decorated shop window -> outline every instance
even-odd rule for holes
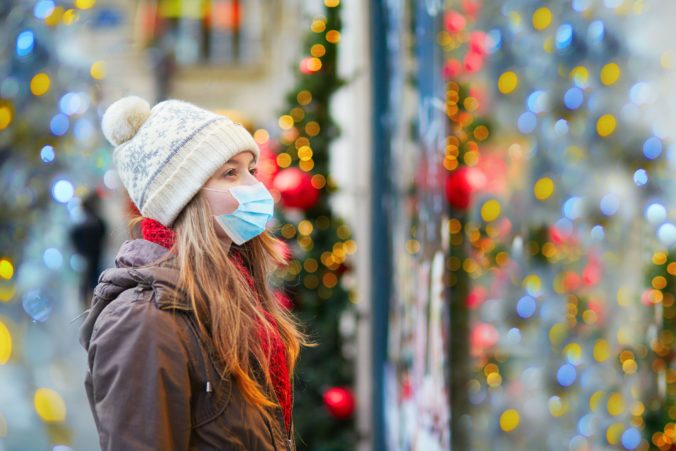
[[[144,46],[172,56],[177,65],[212,64],[240,66],[254,65],[261,61],[264,35],[264,10],[261,0],[147,0],[139,4],[136,29],[137,38]]]

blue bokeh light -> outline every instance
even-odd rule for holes
[[[48,268],[56,270],[56,269],[60,269],[63,263],[63,256],[60,251],[54,248],[49,248],[44,251],[43,256],[43,260],[45,264]]]
[[[518,302],[516,308],[518,315],[523,318],[528,318],[532,316],[535,312],[536,308],[536,302],[534,298],[530,296],[523,296]]]
[[[676,243],[676,226],[671,223],[665,223],[659,227],[658,232],[658,237],[661,242],[664,246],[670,247]]]
[[[602,213],[607,216],[611,216],[615,214],[619,210],[620,206],[620,202],[618,198],[615,194],[609,193],[603,197],[600,203],[600,208]]]
[[[34,37],[34,33],[30,30],[25,30],[20,33],[17,38],[16,43],[16,51],[17,55],[21,57],[26,56],[32,52],[34,45],[35,40]]]
[[[557,380],[561,386],[569,386],[574,383],[577,376],[576,372],[576,368],[571,364],[567,363],[560,367],[557,373]]]
[[[667,216],[667,212],[665,207],[658,203],[652,203],[646,208],[645,213],[645,217],[648,222],[654,225],[657,225],[662,223],[666,220]]]
[[[487,34],[489,39],[488,44],[487,51],[491,54],[497,52],[501,48],[502,44],[502,34],[499,29],[492,29]]]
[[[532,133],[535,129],[537,125],[537,119],[535,115],[531,112],[526,112],[521,114],[517,122],[517,126],[520,132],[524,134],[528,134]]]
[[[583,90],[577,87],[569,88],[564,95],[564,104],[568,109],[572,110],[576,109],[583,105],[584,99],[584,94]]]
[[[539,90],[535,91],[528,96],[527,103],[528,109],[532,112],[537,114],[542,112],[546,110],[546,105],[547,97],[544,91]]]
[[[662,152],[662,142],[659,138],[655,137],[651,137],[644,142],[643,149],[643,153],[645,157],[651,160],[656,159]]]
[[[61,113],[59,113],[53,117],[50,123],[50,129],[53,134],[57,136],[61,136],[67,133],[69,125],[69,121],[67,116]]]
[[[38,321],[43,322],[47,320],[52,309],[50,300],[43,295],[42,295],[39,290],[31,290],[24,295],[22,299],[22,305],[25,312],[30,316],[33,321]]]
[[[641,441],[641,434],[636,428],[630,427],[622,433],[621,442],[625,449],[630,450],[634,450],[640,445]]]
[[[644,169],[640,169],[636,170],[633,176],[634,183],[638,186],[643,186],[647,184],[649,179],[648,178],[648,174],[646,170]]]
[[[571,45],[573,38],[573,27],[569,24],[563,24],[557,29],[556,33],[555,42],[556,48],[561,50],[566,48]]]
[[[589,26],[587,32],[587,36],[589,41],[593,43],[597,43],[602,41],[604,37],[605,33],[605,26],[601,20],[594,20]]]
[[[53,186],[52,191],[52,195],[56,201],[62,203],[66,203],[72,198],[74,194],[74,190],[73,186],[69,181],[65,180],[58,180]]]
[[[602,241],[605,237],[605,232],[603,226],[599,225],[595,225],[592,229],[590,233],[592,238],[593,239],[597,241]]]
[[[46,145],[41,149],[40,156],[43,162],[47,163],[51,163],[55,158],[55,152],[53,147],[49,145]]]
[[[55,5],[53,1],[49,0],[41,0],[36,3],[33,12],[35,17],[39,19],[44,19],[50,16],[55,9]]]
[[[583,202],[582,198],[574,196],[570,198],[564,202],[563,209],[563,213],[568,219],[573,220],[579,218],[582,214]]]

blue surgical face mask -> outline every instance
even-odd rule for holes
[[[231,213],[216,215],[215,217],[217,221],[235,244],[240,245],[261,234],[265,229],[267,222],[272,218],[274,211],[274,201],[270,193],[262,182],[251,185],[239,185],[231,187],[226,190],[218,190],[210,188],[202,188],[209,191],[229,192],[238,201],[239,205],[236,210]]]

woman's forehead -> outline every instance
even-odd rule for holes
[[[253,152],[249,151],[240,152],[229,159],[224,165],[233,164],[250,164],[255,160]]]

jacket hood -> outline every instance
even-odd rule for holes
[[[98,317],[105,307],[118,297],[124,291],[136,288],[150,289],[153,293],[153,300],[159,308],[177,307],[183,310],[192,310],[191,305],[183,299],[176,300],[181,304],[172,305],[168,295],[172,293],[176,286],[179,273],[175,258],[171,257],[161,262],[156,261],[166,256],[168,250],[162,246],[144,239],[126,240],[121,246],[115,260],[115,266],[104,270],[100,275],[87,316],[80,328],[79,342],[84,348],[88,349],[94,325]]]

